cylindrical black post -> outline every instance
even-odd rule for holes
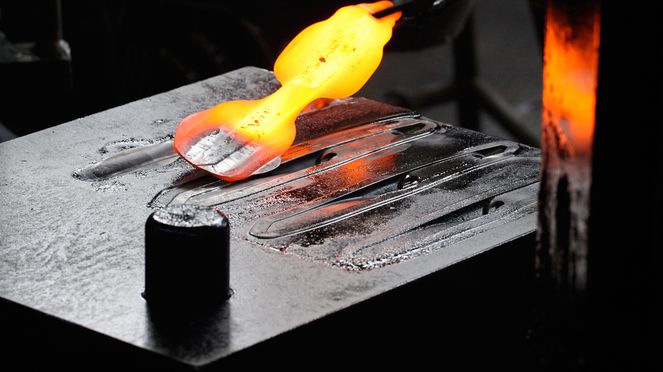
[[[215,209],[189,205],[175,205],[154,212],[147,220],[145,234],[145,288],[144,297],[151,303],[167,303],[171,305],[184,305],[221,302],[229,297],[229,224],[225,215]]]

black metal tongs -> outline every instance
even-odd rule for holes
[[[402,16],[399,22],[406,21],[409,19],[416,18],[425,14],[438,11],[444,7],[448,1],[446,0],[411,0],[407,1],[401,2],[385,9],[379,11],[372,14],[374,17],[379,19],[400,11],[402,12]]]

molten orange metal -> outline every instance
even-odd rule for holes
[[[575,153],[590,153],[593,140],[595,121],[596,91],[598,76],[598,53],[600,33],[600,15],[598,11],[587,15],[588,20],[581,24],[575,24],[562,12],[549,5],[546,25],[544,59],[544,85],[543,89],[544,125],[553,126],[556,134],[565,150]]]
[[[265,165],[280,157],[293,143],[296,131],[294,122],[298,114],[310,103],[319,98],[344,98],[356,93],[366,82],[377,68],[382,58],[382,49],[391,37],[393,26],[400,17],[400,12],[380,19],[373,18],[371,14],[392,5],[391,1],[381,1],[371,4],[362,4],[340,8],[333,16],[326,20],[309,26],[295,37],[278,57],[274,67],[274,74],[283,86],[268,97],[253,101],[230,101],[187,117],[180,124],[175,134],[174,150],[195,166],[206,170],[223,179],[233,181],[248,177]]]

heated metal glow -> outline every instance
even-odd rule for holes
[[[234,181],[248,177],[265,165],[279,158],[293,143],[296,131],[294,122],[298,114],[309,104],[319,98],[344,98],[356,93],[366,82],[378,67],[382,57],[382,49],[391,37],[392,29],[401,14],[397,13],[380,19],[373,18],[371,14],[393,5],[388,0],[369,4],[362,4],[343,7],[327,20],[311,25],[297,35],[280,54],[274,66],[275,75],[282,85],[276,92],[260,100],[243,100],[226,102],[185,118],[177,128],[174,140],[174,150],[192,164],[225,180]]]
[[[598,55],[600,24],[600,15],[599,11],[587,12],[581,18],[575,14],[564,13],[565,7],[550,5],[548,10],[545,35],[543,96],[544,118],[544,126],[552,127],[561,139],[566,150],[574,152],[590,153],[595,123],[596,89],[598,74]]]
[[[550,276],[552,282],[571,288],[565,290],[569,292],[585,290],[587,284],[588,226],[592,169],[591,168],[595,124],[596,96],[598,80],[599,45],[601,18],[600,6],[597,0],[557,0],[548,2],[546,17],[543,88],[542,153],[542,171],[539,207],[539,246],[538,263],[541,274]]]

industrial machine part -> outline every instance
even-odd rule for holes
[[[293,364],[313,358],[329,358],[340,363],[371,359],[371,364],[390,364],[391,347],[413,363],[439,359],[450,365],[484,362],[496,366],[522,350],[526,330],[518,326],[530,308],[525,306],[531,286],[539,166],[537,149],[430,120],[408,110],[360,98],[330,101],[328,106],[302,114],[297,120],[298,136],[276,170],[233,184],[211,177],[168,152],[172,131],[182,117],[222,100],[260,98],[278,87],[270,71],[245,68],[0,144],[1,231],[0,292],[5,340],[9,354],[27,364],[64,363],[71,367],[120,367],[128,365],[185,370],[269,361]],[[172,306],[145,300],[145,223],[149,216],[163,208],[186,208],[194,221],[199,209],[213,208],[226,214],[230,225],[230,286],[233,294],[227,301],[206,306],[187,298]],[[182,238],[182,253],[215,240],[191,231],[190,239]],[[433,331],[435,343],[420,334]],[[47,358],[26,358],[34,352]]]

